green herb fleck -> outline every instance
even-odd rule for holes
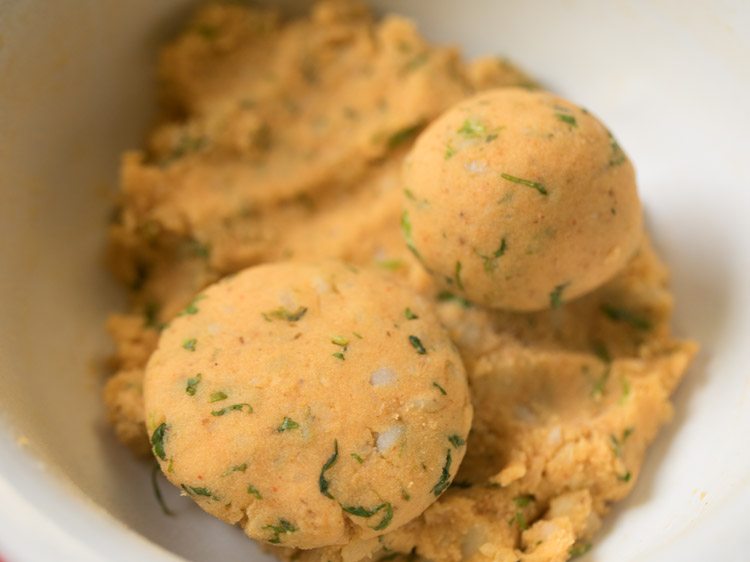
[[[431,491],[437,497],[441,495],[449,486],[451,477],[450,470],[452,462],[452,458],[450,449],[447,450],[446,460],[441,472],[441,475],[437,482],[433,487]]]
[[[198,373],[193,377],[188,378],[187,380],[185,392],[190,396],[194,396],[197,392],[197,388],[202,378],[202,374]]]
[[[433,386],[437,388],[442,395],[447,395],[447,391],[438,383],[433,381]]]
[[[453,157],[456,153],[457,151],[452,145],[448,144],[446,147],[444,155],[444,160],[448,160]]]
[[[466,443],[465,439],[460,436],[456,434],[453,434],[448,437],[449,442],[457,449],[464,445]]]
[[[456,261],[455,268],[455,272],[454,274],[456,285],[460,290],[464,291],[464,286],[461,278],[462,264],[460,261]]]
[[[261,313],[263,317],[266,321],[280,320],[284,320],[288,322],[295,322],[301,320],[307,312],[307,307],[301,307],[294,311],[290,311],[284,307],[280,307],[267,312]]]
[[[561,307],[563,303],[563,298],[562,300],[563,293],[569,284],[570,283],[562,283],[564,284],[557,285],[550,294],[550,307],[553,309],[557,309]]]
[[[152,469],[151,476],[151,481],[153,492],[160,507],[165,515],[174,516],[174,512],[169,509],[164,500],[158,482],[158,475],[160,472],[160,468],[158,464],[155,464]]]
[[[166,459],[166,455],[164,443],[169,427],[166,423],[161,423],[154,431],[151,438],[152,449],[154,454],[164,462]]]
[[[602,312],[611,320],[615,322],[625,323],[630,325],[637,330],[646,331],[650,330],[652,328],[652,324],[650,320],[627,309],[621,308],[606,303],[601,306]]]
[[[228,398],[227,394],[221,391],[216,391],[218,392],[213,392],[210,396],[209,402],[212,403],[224,400]]]
[[[545,186],[541,183],[529,180],[516,177],[506,173],[501,173],[501,177],[506,180],[514,183],[526,186],[532,188],[536,190],[542,195],[547,196],[548,192]]]
[[[478,119],[470,118],[465,120],[461,127],[456,132],[468,139],[478,138],[484,136],[487,132],[486,126]]]
[[[601,376],[595,382],[591,394],[593,398],[600,398],[604,393],[607,384],[611,374],[611,368],[608,364]]]
[[[240,472],[244,473],[247,469],[248,467],[247,463],[243,463],[241,464],[235,465],[231,467],[223,473],[222,474],[221,476],[224,477],[236,472]]]
[[[299,428],[299,424],[292,419],[288,417],[284,417],[281,423],[277,429],[279,433]]]
[[[517,508],[523,508],[536,501],[535,495],[529,494],[521,494],[523,495],[516,496],[513,500]]]
[[[177,316],[192,315],[198,314],[199,310],[197,307],[197,303],[201,300],[205,298],[205,295],[197,295]]]
[[[570,127],[577,127],[577,123],[576,118],[572,115],[565,114],[561,113],[555,113],[556,117],[562,122],[566,123],[567,124],[572,126]]]
[[[331,343],[342,347],[346,347],[349,343],[349,341],[346,337],[342,336],[333,336],[331,340]]]
[[[610,147],[611,153],[609,163],[610,166],[616,166],[621,164],[625,162],[627,158],[624,152],[615,138],[609,130],[608,132],[610,143]]]
[[[381,260],[376,262],[378,266],[389,271],[396,271],[404,267],[404,261],[397,259],[389,259],[387,260]]]
[[[241,411],[246,408],[248,414],[253,413],[253,409],[251,405],[247,403],[238,403],[221,409],[212,411],[211,414],[213,416],[222,416],[233,411]]]
[[[419,316],[414,313],[408,306],[404,311],[404,315],[407,320],[415,320],[419,318]]]
[[[345,356],[343,352],[336,352],[332,354],[333,357],[343,361],[345,360]]]
[[[338,445],[337,440],[334,440],[334,451],[322,467],[319,477],[319,487],[321,494],[331,499],[334,499],[329,490],[330,482],[326,479],[325,474],[336,462],[338,458]]]
[[[218,501],[219,498],[211,492],[211,490],[205,487],[198,487],[190,486],[185,484],[181,484],[181,488],[189,495],[194,496],[198,496],[207,497]]]
[[[416,257],[421,260],[421,256],[416,247],[414,243],[413,238],[412,226],[408,212],[409,211],[404,210],[402,214],[401,221],[401,228],[407,247],[414,255]]]
[[[190,239],[186,244],[186,252],[189,256],[207,260],[210,256],[211,252],[211,246],[194,239]]]
[[[577,543],[572,546],[569,551],[569,556],[572,558],[580,557],[584,555],[589,552],[592,547],[592,544],[588,542],[584,543]]]
[[[423,355],[428,354],[424,346],[421,341],[418,337],[413,335],[409,335],[408,339],[413,348],[416,350],[418,354]]]
[[[272,525],[270,524],[263,527],[263,529],[272,531],[273,536],[267,541],[272,544],[279,544],[281,541],[281,535],[294,532],[298,530],[294,524],[282,518],[280,518],[277,525]]]
[[[411,497],[411,496],[406,490],[402,489],[401,494],[402,499],[405,501],[410,501]]]
[[[404,195],[410,200],[416,202],[417,200],[416,196],[414,194],[410,189],[404,187],[403,191]]]
[[[456,295],[449,291],[441,291],[437,296],[437,300],[440,302],[455,302],[464,308],[471,308],[471,303],[466,299]]]
[[[618,474],[617,476],[618,480],[628,483],[631,479],[632,475],[630,471],[627,471],[623,474]]]
[[[393,133],[387,140],[387,149],[392,150],[411,140],[424,126],[424,122],[421,121],[403,128]]]
[[[355,453],[351,453],[351,457],[356,460],[359,464],[363,464],[364,462],[364,460],[359,454]]]
[[[626,378],[623,377],[621,384],[622,391],[621,396],[619,400],[619,404],[622,405],[626,402],[631,392],[631,388],[630,381]]]
[[[621,438],[619,439],[613,434],[610,435],[610,440],[612,447],[613,452],[617,458],[621,458],[623,452],[622,447],[626,441],[629,437],[634,432],[634,428],[629,427],[624,430]]]
[[[249,484],[247,488],[247,493],[254,496],[255,497],[259,500],[263,499],[262,495],[261,494],[257,488],[251,484]]]
[[[507,249],[507,245],[506,238],[503,237],[497,249],[492,254],[488,256],[477,253],[478,256],[483,260],[483,264],[485,272],[490,273],[496,269],[497,265],[497,259],[501,257],[506,253]]]
[[[382,519],[373,529],[376,530],[383,530],[389,525],[393,517],[393,508],[391,502],[385,502],[372,509],[369,509],[362,506],[342,506],[343,511],[350,514],[358,517],[369,518],[374,516],[382,511],[386,511]]]
[[[528,524],[524,514],[520,511],[517,511],[514,516],[510,519],[509,524],[510,525],[516,524],[521,531],[528,529]]]
[[[183,341],[182,345],[183,349],[193,352],[196,350],[197,339],[195,338],[191,338]]]

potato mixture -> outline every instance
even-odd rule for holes
[[[536,83],[503,59],[492,57],[465,63],[455,49],[427,44],[410,21],[392,15],[377,20],[359,3],[319,2],[305,18],[285,21],[277,12],[230,3],[205,5],[160,56],[162,114],[144,149],[123,155],[120,202],[110,230],[110,264],[132,298],[130,313],[112,315],[108,327],[116,343],[117,372],[107,381],[104,399],[117,437],[140,455],[154,451],[166,473],[205,508],[219,495],[175,460],[170,474],[168,420],[148,419],[144,405],[144,373],[160,339],[176,336],[185,360],[199,352],[201,341],[181,331],[201,318],[189,312],[209,305],[210,300],[193,300],[208,287],[248,267],[271,262],[321,263],[337,259],[406,287],[436,313],[465,366],[474,413],[469,438],[444,443],[445,451],[466,453],[449,487],[423,513],[378,535],[350,533],[347,544],[299,550],[284,545],[309,546],[292,538],[299,528],[272,507],[274,522],[263,521],[257,532],[281,558],[306,562],[344,562],[428,559],[435,562],[561,561],[586,552],[611,505],[634,487],[648,445],[673,412],[669,399],[697,349],[694,343],[673,339],[669,326],[672,307],[667,271],[644,236],[634,257],[608,283],[577,299],[566,293],[545,296],[554,306],[539,312],[503,312],[479,306],[455,283],[433,278],[402,239],[404,197],[411,214],[417,210],[402,179],[404,159],[417,135],[447,109],[481,91],[508,88],[537,89]],[[231,382],[201,366],[201,377],[180,362],[172,385],[181,399],[175,413],[199,403],[210,422],[251,419],[258,404],[230,398]],[[229,470],[220,493],[253,505],[278,501],[264,491],[264,474],[251,472],[252,463],[264,458],[229,460],[214,469],[214,482]],[[308,411],[285,413],[276,402],[265,419],[269,442],[300,437]],[[405,498],[383,501],[354,497],[347,521],[366,516],[365,529],[379,526],[394,506],[408,503]],[[304,304],[284,302],[264,310],[271,320],[253,318],[281,330]],[[321,324],[331,353],[356,354],[356,335],[333,332]],[[502,233],[491,233],[493,243],[479,249],[492,267],[502,267]],[[317,451],[317,476],[336,450],[329,439]],[[352,472],[369,449],[346,445]],[[406,346],[393,351],[392,361],[413,362]],[[463,275],[487,274],[482,256],[472,255],[479,265]],[[220,430],[241,440],[240,425]],[[506,175],[533,183],[526,170]],[[508,184],[539,192],[535,187],[502,177]],[[291,273],[274,277],[273,283],[296,281]],[[327,356],[335,369],[350,360]],[[427,466],[430,482],[443,468]],[[406,308],[389,302],[384,314]],[[320,478],[311,483],[320,497]]]

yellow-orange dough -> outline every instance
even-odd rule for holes
[[[429,126],[416,143],[404,166],[405,212],[402,222],[408,244],[444,287],[478,303],[500,309],[531,311],[553,307],[593,290],[621,270],[634,253],[642,240],[642,220],[633,167],[609,131],[592,114],[553,94],[517,88],[507,88],[483,93],[457,104]]]
[[[154,452],[167,478],[195,500],[206,511],[226,521],[240,524],[249,536],[268,543],[305,548],[345,544],[353,539],[367,539],[396,529],[419,515],[447,489],[463,458],[472,416],[465,371],[459,356],[428,301],[395,280],[333,261],[317,265],[283,263],[253,267],[205,289],[165,330],[147,366],[144,387],[146,413]]]

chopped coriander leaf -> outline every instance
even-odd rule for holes
[[[516,496],[513,500],[515,504],[518,508],[522,508],[527,506],[531,503],[536,501],[535,495],[529,494],[521,494],[523,495]]]
[[[158,463],[153,466],[151,474],[151,479],[152,489],[158,503],[164,514],[170,516],[174,516],[174,512],[169,509],[164,500],[158,482],[158,476],[160,469]]]
[[[381,260],[376,262],[378,266],[389,271],[396,271],[404,267],[404,263],[402,260],[394,259],[387,260]]]
[[[406,490],[402,489],[401,496],[404,501],[410,501],[411,497],[411,496]]]
[[[452,462],[452,458],[450,449],[447,449],[446,461],[442,469],[441,474],[437,482],[433,487],[431,491],[437,497],[441,495],[449,486],[451,477],[450,470]]]
[[[196,350],[197,339],[195,338],[190,338],[183,341],[182,346],[183,349],[193,352]]]
[[[332,354],[333,357],[343,361],[345,360],[345,356],[343,352],[336,352]]]
[[[449,442],[457,449],[464,445],[466,443],[465,439],[460,436],[456,434],[453,434],[448,437]]]
[[[350,514],[358,517],[369,518],[374,516],[382,511],[386,511],[381,521],[374,527],[371,527],[375,530],[383,530],[389,525],[393,517],[393,508],[391,502],[385,502],[372,509],[369,509],[362,506],[342,506],[343,511]]]
[[[514,516],[509,522],[509,526],[510,525],[516,524],[521,531],[528,529],[528,523],[524,515],[521,511],[517,511]]]
[[[628,483],[631,479],[632,475],[630,471],[627,471],[623,474],[618,474],[617,476],[618,480]]]
[[[169,427],[166,423],[162,423],[152,432],[151,443],[153,452],[157,457],[163,461],[166,460],[166,455],[164,443]]]
[[[576,118],[572,115],[565,114],[561,113],[555,113],[556,117],[562,122],[566,123],[567,124],[572,126],[570,127],[577,127],[577,123]]]
[[[273,536],[267,541],[272,544],[279,544],[281,541],[281,535],[294,532],[298,530],[294,524],[282,518],[280,518],[277,525],[272,525],[270,524],[263,527],[263,529],[272,531]]]
[[[364,462],[364,460],[359,454],[355,453],[351,453],[351,457],[356,460],[359,464],[363,464]]]
[[[221,476],[224,477],[236,472],[240,472],[244,473],[247,469],[248,467],[247,463],[243,463],[241,464],[235,465],[231,467],[223,473],[222,474]]]
[[[199,310],[197,307],[197,303],[201,300],[205,298],[205,295],[197,295],[177,316],[192,315],[198,314]]]
[[[542,195],[547,196],[548,192],[545,186],[541,183],[521,178],[516,177],[506,173],[501,173],[501,178],[514,183],[526,186],[532,188],[536,190]]]
[[[455,302],[464,308],[471,308],[471,303],[467,300],[454,294],[449,291],[441,291],[437,296],[437,300],[440,302],[447,302],[451,301]]]
[[[235,411],[241,411],[246,408],[248,414],[253,413],[253,409],[251,405],[247,403],[239,403],[217,410],[211,411],[211,416],[222,416],[230,412]]]
[[[413,240],[412,226],[409,215],[408,211],[404,210],[402,214],[401,221],[401,228],[407,247],[414,255],[416,257],[421,260],[421,256],[416,247]]]
[[[218,501],[219,498],[211,492],[211,490],[205,487],[198,487],[190,486],[185,484],[181,484],[181,488],[189,495],[194,496],[198,496],[207,497]]]
[[[505,254],[507,250],[507,243],[505,238],[503,237],[497,249],[489,256],[480,254],[476,252],[479,257],[483,260],[483,264],[485,272],[492,273],[497,267],[497,260]]]
[[[288,417],[284,417],[281,423],[277,429],[279,433],[299,428],[299,424],[292,419]]]
[[[404,311],[404,315],[407,320],[415,320],[419,318],[419,316],[414,313],[408,306]]]
[[[634,427],[629,427],[624,430],[621,438],[619,439],[613,434],[610,435],[610,440],[612,447],[613,452],[617,458],[622,457],[622,447],[626,441],[634,431]]]
[[[480,121],[474,118],[468,118],[456,132],[468,139],[483,137],[487,132],[486,126]]]
[[[410,200],[413,201],[417,201],[417,199],[413,192],[409,189],[408,188],[404,188],[403,193],[404,191],[404,195]]]
[[[444,155],[444,159],[447,160],[453,157],[456,153],[457,152],[455,148],[449,144],[446,147]]]
[[[424,122],[421,121],[403,128],[393,133],[388,139],[386,144],[388,149],[392,150],[411,140],[424,126]]]
[[[307,312],[307,307],[298,307],[295,311],[291,311],[282,306],[267,312],[261,313],[263,317],[266,321],[280,320],[284,320],[288,322],[295,322],[301,320]]]
[[[561,307],[563,303],[562,296],[564,291],[570,283],[562,283],[564,284],[557,285],[550,294],[550,305],[552,309],[556,309]]]
[[[650,330],[652,328],[652,324],[650,320],[627,309],[618,307],[606,303],[601,306],[602,312],[611,320],[615,322],[625,323],[630,325],[637,330],[646,331]]]
[[[349,343],[349,341],[346,337],[342,336],[333,336],[331,340],[331,343],[342,347],[346,347]]]
[[[447,395],[447,391],[438,383],[433,381],[433,386],[437,388],[442,395]]]
[[[262,495],[261,494],[257,488],[251,484],[249,484],[247,488],[247,493],[251,495],[252,495],[258,499],[263,499]]]
[[[569,551],[570,558],[574,558],[582,556],[589,552],[592,547],[592,544],[587,542],[588,543],[577,543],[572,546]]]
[[[330,483],[325,476],[326,472],[337,462],[338,456],[338,444],[337,440],[334,440],[334,452],[327,460],[322,467],[319,477],[319,487],[321,494],[333,500],[333,497],[329,490]]]
[[[607,384],[611,374],[611,369],[608,365],[604,371],[600,378],[595,381],[591,394],[593,398],[598,398],[603,396]]]
[[[463,291],[464,289],[463,283],[461,278],[462,264],[460,261],[456,261],[455,268],[455,279],[456,285],[459,289]]]
[[[221,391],[216,391],[218,392],[213,392],[210,396],[209,402],[212,403],[224,400],[228,398],[227,394]]]
[[[413,335],[409,335],[408,339],[412,347],[416,350],[418,354],[423,355],[427,354],[427,351],[421,341],[418,337]]]
[[[616,166],[621,164],[625,162],[627,158],[624,152],[615,138],[612,133],[608,131],[610,142],[610,147],[611,153],[609,163],[610,166]]]
[[[202,374],[198,373],[193,377],[188,378],[187,380],[185,392],[190,396],[194,396],[197,392],[197,388],[202,378]]]
[[[631,386],[629,381],[627,378],[623,378],[621,383],[622,389],[622,393],[619,402],[620,405],[624,404],[631,392]]]

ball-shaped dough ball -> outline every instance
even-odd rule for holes
[[[148,364],[144,390],[147,421],[154,452],[167,478],[208,512],[225,521],[240,524],[251,538],[288,547],[309,548],[344,544],[355,538],[370,538],[395,529],[422,513],[448,486],[463,457],[472,414],[465,372],[460,358],[428,302],[409,289],[381,275],[329,262],[318,265],[287,263],[253,267],[208,288],[165,329]]]
[[[642,233],[642,214],[631,163],[606,127],[588,112],[554,94],[517,89],[506,89],[484,92],[453,107],[434,122],[418,139],[404,167],[405,207],[402,224],[409,246],[442,285],[468,299],[493,308],[523,311],[539,310],[556,306],[596,288],[617,273],[638,249]]]

